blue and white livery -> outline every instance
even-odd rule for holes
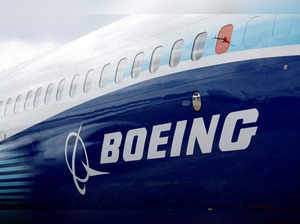
[[[125,209],[148,211],[158,208],[198,210],[196,208],[254,208],[286,210],[299,208],[300,196],[300,154],[299,150],[300,122],[300,15],[244,14],[210,14],[206,15],[144,15],[130,16],[78,39],[47,55],[11,69],[1,74],[0,93],[1,118],[0,123],[0,209],[13,208],[68,211],[74,209],[104,211],[118,211]]]

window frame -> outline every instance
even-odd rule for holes
[[[70,97],[73,98],[78,94],[80,93],[76,92],[80,90],[79,84],[80,86],[80,76],[79,74],[75,74],[73,77],[70,85],[69,94]]]
[[[4,101],[0,101],[0,120],[4,115],[4,109],[5,105]]]
[[[115,75],[115,82],[116,84],[122,82],[122,81],[125,80],[126,67],[127,69],[129,65],[129,61],[127,57],[124,57],[120,59],[116,68]],[[120,64],[124,62],[125,63],[124,65]],[[122,67],[121,69],[119,68]]]
[[[42,93],[43,89],[44,88],[40,87],[35,91],[33,103],[33,108],[35,109],[39,107],[42,101]],[[38,94],[39,92],[39,96]]]
[[[24,110],[27,111],[34,108],[33,104],[35,96],[34,92],[32,91],[34,90],[29,90],[26,95],[26,97],[24,103]],[[31,94],[31,100],[30,98],[31,102],[30,107],[27,106],[29,101],[29,97]]]
[[[104,82],[103,77],[105,74],[108,75],[109,75],[108,73],[104,73],[104,70],[105,72],[108,68],[108,72],[111,72],[112,76],[113,74],[112,64],[110,63],[108,63],[104,65],[101,70],[99,84],[99,88],[105,88],[106,85],[104,85],[103,80]],[[110,79],[113,83],[114,85],[115,83],[115,79],[113,78],[111,79]],[[110,71],[109,70],[110,68]]]
[[[203,56],[205,52],[206,43],[208,35],[208,34],[205,30],[204,32],[198,33],[194,39],[193,46],[192,45],[191,59],[192,61],[196,61],[200,60]],[[200,55],[199,57],[197,56],[196,58],[195,54],[198,52],[195,52],[195,48],[197,43],[197,41],[204,33],[205,35],[205,40],[203,46],[202,50],[203,49],[202,53],[198,54]],[[202,42],[204,41],[199,41]]]
[[[170,67],[175,67],[180,64],[181,59],[184,51],[184,39],[182,38],[177,40],[176,40],[172,46],[170,54],[169,63]],[[182,48],[180,49],[180,56],[177,62],[178,63],[174,63],[174,61],[176,62],[174,57],[177,55],[175,55],[178,51],[179,53],[179,50],[174,47],[177,47],[178,45],[182,45]],[[183,42],[182,44],[179,42]]]
[[[97,73],[95,69],[89,69],[86,74],[85,77],[83,88],[83,92],[86,93],[90,92],[93,88],[93,76],[95,80],[97,76],[96,73],[97,75]],[[89,89],[87,89],[88,78],[89,79],[91,79],[91,85]]]
[[[143,65],[145,58],[145,54],[142,50],[142,52],[140,52],[135,56],[131,71],[131,77],[134,79],[139,77],[142,72]],[[139,56],[142,56],[143,57],[141,61],[140,59],[139,62],[140,62],[138,68],[139,66],[139,70],[137,75],[133,75],[136,73],[134,73],[135,69],[137,66],[135,66],[137,62],[137,60]]]
[[[127,69],[129,65],[129,61],[127,57],[124,57],[120,59],[117,66],[115,76],[115,83],[119,83],[125,80],[126,79],[125,75],[126,71],[126,67]],[[121,69],[120,70],[120,66],[121,64],[123,68]],[[124,62],[125,64],[123,65],[120,63]],[[120,71],[121,73],[118,72]]]
[[[64,78],[62,78],[59,82],[58,84],[55,98],[57,102],[61,101],[63,99],[63,95],[64,93],[68,93],[67,89],[66,91],[67,85],[67,80]]]
[[[55,85],[54,83],[50,83],[47,87],[44,99],[44,104],[47,105],[51,103],[52,101],[51,97],[54,96],[55,98]],[[51,95],[49,97],[49,88],[51,87],[53,88],[52,91]]]
[[[16,114],[22,112],[24,109],[23,105],[25,104],[23,102],[22,104],[23,96],[22,94],[19,94],[16,98],[14,106],[14,113]],[[21,110],[20,111],[16,110],[20,107]],[[19,105],[16,104],[20,103],[19,104]]]
[[[161,66],[160,67],[162,53],[164,49],[165,48],[161,45],[160,45],[156,47],[155,47],[153,51],[152,52],[150,63],[149,69],[150,73],[154,74],[155,73],[158,71]],[[154,67],[155,68],[153,71],[153,66],[154,66],[153,63],[158,60],[154,60],[156,59],[153,57],[157,55],[154,54],[156,53],[159,48],[161,51],[160,55],[159,56],[159,62],[157,67]]]
[[[12,98],[10,96],[6,101],[4,109],[4,117],[6,117],[13,114],[14,112],[14,103]],[[9,106],[11,107],[9,111],[8,107]],[[9,101],[9,105],[8,103]]]

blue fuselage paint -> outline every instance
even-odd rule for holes
[[[68,110],[36,125],[8,139],[7,143],[26,138],[31,139],[31,145],[24,146],[31,156],[31,164],[36,172],[31,184],[33,188],[28,204],[36,208],[75,209],[141,208],[145,209],[161,207],[215,207],[219,206],[248,207],[263,206],[279,208],[296,208],[300,199],[298,192],[300,188],[300,180],[296,174],[300,169],[298,145],[300,121],[299,117],[300,105],[300,56],[289,56],[285,57],[268,58],[229,63],[196,69],[151,79],[102,96]],[[165,150],[167,157],[160,159],[147,160],[147,149],[139,161],[125,162],[121,155],[117,163],[99,164],[104,134],[118,131],[123,134],[120,149],[120,155],[124,147],[125,137],[128,130],[145,127],[148,133],[145,142],[145,146],[149,145],[151,131],[154,125],[172,123],[170,131],[163,132],[161,136],[168,136],[169,140],[166,144],[159,146],[158,150]],[[225,118],[230,112],[250,109],[255,107],[259,112],[259,117],[256,123],[258,129],[248,148],[241,151],[221,152],[219,148],[220,137]],[[110,174],[89,177],[89,181],[85,183],[86,193],[82,196],[76,189],[72,175],[66,164],[64,152],[66,139],[70,132],[77,132],[81,126],[80,136],[85,144],[90,167]],[[193,155],[187,156],[186,150],[193,119],[202,117],[207,128],[214,114],[221,114],[214,139],[212,153],[203,154],[196,143]],[[169,157],[177,121],[187,120],[185,132],[183,137],[181,154],[177,157]],[[85,160],[84,152],[79,144],[77,157],[75,163],[77,176],[83,179],[86,175],[86,170],[82,164]],[[193,109],[191,100],[194,91],[200,91],[202,103],[201,111],[197,112]],[[238,121],[236,130],[250,126]],[[237,130],[233,135],[233,142],[239,134]],[[70,145],[75,144],[75,139],[71,139]],[[284,71],[284,65],[288,65],[288,69]]]

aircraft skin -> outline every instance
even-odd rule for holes
[[[249,208],[286,210],[299,208],[300,196],[299,160],[300,64],[300,15],[275,15],[218,14],[212,15],[140,15],[128,17],[76,40],[57,50],[34,60],[1,73],[0,93],[1,109],[0,133],[2,140],[0,144],[0,208],[6,208],[50,210],[95,210],[101,212],[109,210],[136,209],[145,211],[160,208]],[[205,35],[204,48],[198,51],[198,59],[193,58],[194,41],[198,34]],[[182,39],[184,43],[177,65],[171,57],[173,44]],[[163,46],[157,70],[151,71],[153,53],[158,46]],[[135,58],[141,51],[140,74],[133,72]],[[232,25],[232,33],[228,30],[222,37],[222,29],[228,25]],[[224,46],[228,49],[221,53],[216,48]],[[197,100],[192,94],[200,94]]]

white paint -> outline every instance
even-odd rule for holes
[[[125,142],[124,147],[123,157],[124,161],[134,161],[141,160],[143,156],[144,149],[147,132],[146,128],[141,128],[137,129],[133,129],[128,131],[127,133]],[[135,149],[133,149],[133,144],[134,138],[137,138],[136,143]],[[134,154],[133,152],[134,150]]]
[[[207,132],[203,118],[200,118],[194,119],[192,127],[189,138],[187,149],[187,155],[193,155],[196,141],[198,142],[200,149],[202,153],[211,153],[214,139],[220,115],[218,114],[219,115],[214,115],[211,120],[209,127]]]
[[[176,157],[180,156],[181,153],[182,143],[185,131],[187,122],[186,120],[182,120],[184,121],[179,121],[177,122],[175,132],[173,136],[173,140],[171,149],[171,153],[170,156],[172,157]]]
[[[170,68],[168,65],[160,67],[158,73],[152,74],[148,72],[144,72],[136,79],[127,79],[123,82],[116,85],[113,85],[105,89],[100,90],[97,88],[88,94],[80,94],[72,99],[67,97],[67,99],[55,104],[44,105],[36,110],[32,110],[6,117],[0,121],[1,131],[5,132],[7,137],[14,135],[34,125],[68,109],[104,95],[124,88],[134,84],[143,82],[151,79],[189,70],[221,64],[242,61],[264,58],[300,55],[300,45],[291,45],[289,46],[285,46],[250,50],[228,53],[220,55],[216,55],[202,58],[198,61],[191,61],[191,60],[182,62],[174,68]],[[50,82],[45,82],[46,87]],[[62,79],[58,79],[57,83],[61,80]]]
[[[67,137],[65,144],[65,159],[68,168],[73,177],[74,184],[82,196],[86,193],[85,183],[88,181],[90,176],[96,176],[110,173],[95,170],[89,166],[89,160],[86,148],[83,140],[80,136],[81,126],[77,132],[71,132]],[[259,115],[258,110],[254,109],[232,112],[227,115],[224,123],[219,144],[220,150],[224,152],[229,151],[244,150],[249,146],[253,136],[256,135],[257,127],[245,128],[240,129],[237,142],[232,142],[233,134],[238,120],[242,120],[244,124],[256,123]],[[176,126],[175,133],[169,133],[172,124],[168,123],[153,126],[149,144],[147,160],[165,158],[167,148],[158,150],[158,146],[167,145],[169,136],[173,136],[170,158],[179,156],[182,148],[182,143],[186,128],[187,120],[176,122]],[[219,119],[221,115],[217,114],[212,116],[208,131],[206,129],[203,118],[196,118],[193,120],[192,127],[190,131],[186,155],[190,156],[194,154],[195,142],[197,141],[200,147],[201,153],[205,154],[212,152],[212,147],[214,142]],[[147,136],[147,132],[146,128],[130,129],[126,135],[123,153],[123,158],[125,162],[142,160]],[[122,140],[122,132],[114,132],[112,133],[104,134],[100,160],[100,164],[115,163],[119,161],[120,148]],[[84,160],[81,160],[86,172],[85,178],[79,178],[76,173],[75,163],[79,144],[81,144],[84,155]],[[68,156],[70,150],[72,153],[72,165],[70,165]],[[137,141],[134,152],[132,146],[135,137]],[[71,137],[76,139],[74,144],[69,144]],[[160,136],[162,132],[167,132],[164,137]]]
[[[120,132],[116,132],[112,133],[106,134],[104,136],[101,153],[100,162],[102,164],[111,163],[115,163],[117,162],[119,158],[119,154],[122,137],[122,133]]]
[[[32,44],[17,40],[14,40],[10,41],[0,42],[0,62],[1,60],[0,67],[0,72],[8,69],[12,67],[17,66],[36,57],[43,55],[58,47],[58,43],[54,43],[48,42],[40,44]]]
[[[108,172],[104,172],[95,170],[91,168],[90,169],[88,156],[85,145],[81,137],[80,136],[81,126],[78,131],[79,132],[71,132],[67,137],[65,144],[65,159],[67,166],[69,170],[72,175],[74,183],[77,189],[81,195],[85,195],[86,191],[85,183],[88,181],[90,176],[96,176],[100,175],[109,174]],[[76,173],[76,168],[75,164],[76,160],[78,145],[79,144],[81,144],[83,152],[84,152],[85,161],[81,161],[81,162],[84,167],[86,171],[86,176],[83,178],[78,177]],[[69,142],[71,138],[75,138],[75,142],[73,147],[74,148],[70,150],[69,149]],[[71,167],[70,165],[68,157],[69,150],[72,154]],[[80,181],[81,185],[78,185]]]
[[[171,123],[167,123],[165,124],[153,126],[149,146],[147,159],[155,159],[164,158],[166,155],[166,151],[164,150],[158,150],[158,146],[167,144],[168,142],[168,136],[161,137],[161,133],[164,132],[169,131],[171,127]]]
[[[232,140],[237,121],[239,120],[243,120],[243,124],[249,124],[257,122],[258,117],[259,113],[257,109],[249,109],[251,110],[238,111],[229,113],[226,118],[223,128],[219,145],[221,151],[225,152],[228,151],[243,150],[247,148],[250,144],[252,137],[256,135],[257,130],[257,126],[248,128],[244,128],[240,129],[237,141],[236,142],[232,142]]]

